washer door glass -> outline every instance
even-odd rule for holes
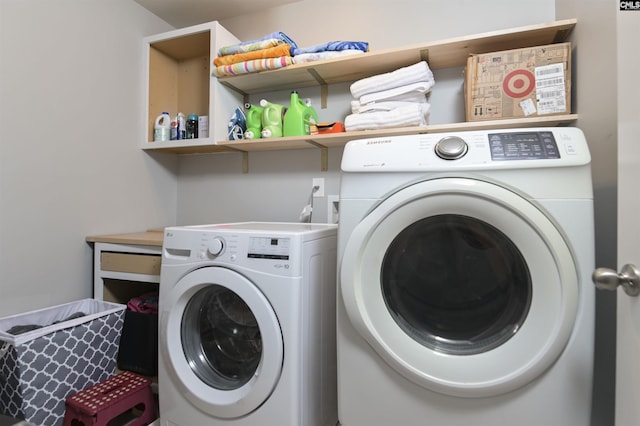
[[[462,355],[482,353],[503,344],[517,332],[524,321],[528,312],[532,295],[531,277],[526,262],[516,245],[503,233],[492,225],[468,216],[444,214],[421,219],[401,231],[388,247],[382,263],[381,276],[383,297],[395,321],[407,334],[425,346],[436,351]]]
[[[226,419],[238,418],[249,414],[262,405],[270,396],[280,380],[284,357],[284,347],[280,324],[272,305],[257,285],[239,273],[223,267],[209,266],[187,273],[169,291],[161,292],[160,313],[159,348],[167,374],[171,381],[167,386],[176,386],[192,404],[211,416]]]
[[[577,313],[578,299],[578,276],[575,259],[563,235],[542,209],[514,191],[488,182],[467,178],[442,178],[415,183],[391,195],[373,208],[352,230],[341,253],[340,290],[347,317],[355,329],[386,363],[408,379],[425,388],[448,395],[467,397],[484,397],[502,394],[523,386],[543,373],[559,356],[570,338]]]
[[[181,336],[184,353],[193,371],[202,381],[215,388],[226,390],[236,389],[247,383],[256,372],[262,353],[262,339],[256,318],[246,303],[234,292],[220,285],[211,285],[198,291],[189,301],[183,315]]]

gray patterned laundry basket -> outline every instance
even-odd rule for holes
[[[126,306],[92,299],[91,298],[0,319],[0,413],[18,419],[23,419],[33,424],[45,426],[59,426],[63,423],[66,397],[111,377],[115,374],[116,360]]]

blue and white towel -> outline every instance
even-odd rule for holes
[[[301,63],[312,62],[322,60],[333,59],[341,57],[348,56],[361,55],[365,53],[359,50],[355,50],[347,49],[348,50],[336,51],[329,51],[310,53],[299,54],[293,57],[294,63]]]
[[[297,48],[292,49],[292,55],[295,56],[302,54],[332,51],[355,50],[367,52],[369,48],[368,42],[356,41],[332,41],[330,42],[322,43],[303,48]]]
[[[259,45],[263,42],[269,40],[279,40],[290,45],[290,52],[293,57],[293,51],[298,47],[296,43],[287,35],[284,32],[278,31],[266,35],[260,38],[255,40],[251,40],[220,48],[218,52],[218,56],[222,56],[234,54],[242,53],[246,52],[245,46],[254,44]]]

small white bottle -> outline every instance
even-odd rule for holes
[[[164,112],[156,118],[154,125],[154,141],[169,141],[171,134],[171,118],[168,112]]]

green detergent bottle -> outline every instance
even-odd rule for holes
[[[284,116],[283,131],[284,136],[302,136],[310,134],[310,128],[312,123],[317,123],[318,119],[315,109],[302,100],[300,100],[297,91],[292,91],[291,96],[290,105]]]
[[[262,116],[264,108],[257,105],[253,105],[249,103],[245,103],[245,107],[246,123],[247,128],[244,134],[244,139],[254,139],[261,138],[262,124]]]
[[[261,134],[262,138],[283,137],[283,119],[286,109],[287,108],[283,105],[272,103],[264,99],[260,100],[260,105],[264,108],[262,116],[262,130]]]

